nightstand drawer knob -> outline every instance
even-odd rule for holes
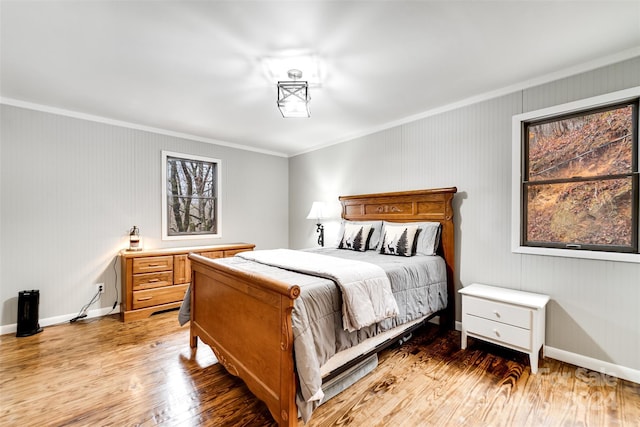
[[[500,313],[496,310],[494,310],[493,313],[494,313],[496,317],[500,318],[501,317]]]
[[[493,329],[493,331],[497,337],[500,337],[500,333],[499,330],[495,329]]]

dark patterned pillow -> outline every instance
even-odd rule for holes
[[[417,227],[416,239],[414,243],[416,247],[415,255],[435,255],[439,246],[441,225],[439,222],[419,222],[401,223],[385,222],[383,226],[387,225],[398,226],[413,226]]]
[[[411,256],[415,255],[415,241],[418,229],[416,226],[398,225],[390,225],[386,222],[383,229],[383,235],[380,248],[380,253],[384,254],[404,256]]]
[[[361,225],[345,224],[344,232],[340,239],[338,247],[340,249],[347,249],[357,251],[365,251],[368,246],[368,242],[371,236],[372,229],[372,225]]]
[[[382,229],[383,225],[383,221],[363,221],[341,220],[340,227],[337,235],[338,239],[335,244],[336,248],[344,233],[344,228],[346,224],[351,224],[360,226],[363,225],[371,225],[372,229],[367,249],[365,250],[377,250],[380,242]]]

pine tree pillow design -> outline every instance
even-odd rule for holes
[[[417,226],[404,226],[406,225],[397,226],[385,224],[383,231],[383,237],[380,248],[380,253],[384,254],[406,256],[414,256],[414,242],[417,232]]]
[[[344,232],[338,246],[339,249],[348,249],[358,251],[366,251],[372,229],[371,225],[361,225],[345,224]]]

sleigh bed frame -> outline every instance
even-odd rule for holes
[[[280,426],[298,426],[296,402],[296,376],[294,367],[293,338],[291,314],[295,300],[300,294],[299,287],[256,274],[245,272],[227,265],[219,264],[196,254],[191,254],[192,277],[191,294],[190,345],[195,350],[198,338],[211,347],[220,363],[232,374],[241,378],[255,396],[265,402],[273,417]],[[448,327],[453,326],[455,311],[455,289],[454,282],[455,248],[452,201],[457,189],[448,188],[373,194],[340,197],[343,219],[359,221],[380,220],[400,222],[423,221],[437,221],[442,224],[441,241],[439,253],[445,260],[447,274],[448,306],[444,311],[433,314],[440,316],[440,322]],[[374,350],[378,351],[396,340],[391,339]]]

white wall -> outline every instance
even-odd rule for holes
[[[640,369],[640,264],[514,254],[510,251],[511,169],[511,116],[520,113],[640,85],[640,57],[625,62],[446,112],[351,141],[291,158],[289,163],[290,201],[290,246],[294,248],[313,246],[315,237],[314,222],[304,219],[313,200],[336,200],[339,195],[457,186],[458,192],[454,200],[456,229],[457,288],[477,282],[549,294],[552,299],[547,312],[547,344],[552,348],[630,369],[638,376]],[[457,320],[461,319],[459,297],[456,302]],[[335,222],[329,222],[326,227],[335,232]]]
[[[40,289],[39,317],[42,323],[69,321],[94,294],[96,282],[106,283],[106,292],[100,302],[90,308],[101,313],[108,312],[119,297],[120,269],[117,252],[128,245],[128,230],[134,225],[139,226],[145,248],[154,248],[240,242],[255,243],[259,248],[286,247],[288,242],[288,159],[159,134],[5,105],[1,107],[0,158],[0,326],[16,325],[18,292],[27,289]],[[161,241],[161,150],[212,157],[222,160],[222,237],[218,239],[174,241]]]

